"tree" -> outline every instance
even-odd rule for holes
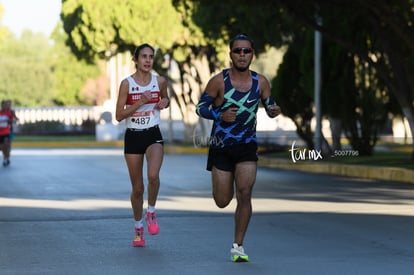
[[[49,64],[48,53],[50,46],[46,37],[41,34],[34,34],[29,31],[24,31],[19,41],[12,35],[7,37],[0,46],[0,81],[2,84],[0,87],[0,92],[4,98],[12,99],[14,106],[47,106],[52,105],[53,99],[53,78],[51,73]]]
[[[375,74],[386,87],[394,96],[398,102],[404,115],[409,123],[412,135],[414,132],[414,82],[411,76],[414,70],[414,30],[411,26],[414,20],[412,10],[414,6],[414,1],[410,0],[398,1],[386,1],[360,0],[356,1],[334,0],[330,1],[322,0],[315,0],[306,2],[295,0],[278,0],[280,5],[298,20],[307,26],[314,28],[322,32],[324,37],[339,45],[352,54],[358,57],[361,62],[365,62],[375,69]],[[358,27],[357,31],[351,34],[338,31],[342,24],[351,23]],[[324,20],[328,20],[329,24],[318,25],[315,19],[315,14],[319,14]],[[414,159],[414,147],[411,158]]]
[[[48,66],[48,51],[50,46],[46,37],[41,34],[34,34],[27,30],[23,32],[21,38],[17,39],[7,28],[0,26],[0,83],[3,83],[0,87],[0,93],[2,97],[12,100],[15,106],[28,106],[47,105],[52,102],[52,85],[53,81]],[[0,4],[0,20],[3,14],[3,8]]]
[[[57,24],[53,36],[53,41],[41,33],[34,34],[29,30],[24,30],[19,40],[6,28],[0,25],[0,67],[1,97],[13,100],[14,106],[28,106],[33,107],[59,105],[91,105],[97,102],[102,103],[102,93],[107,94],[108,87],[102,84],[102,78],[102,70],[96,65],[87,64],[83,61],[78,61],[64,44],[65,35],[61,31],[61,24]],[[0,4],[0,19],[4,11]],[[92,92],[90,86],[95,86]]]
[[[4,40],[7,35],[9,34],[9,32],[6,28],[1,25],[0,26],[0,42]],[[1,4],[0,2],[0,23],[2,18],[3,17],[4,9],[2,5]]]
[[[313,117],[312,102],[313,104],[313,90],[309,88],[305,80],[312,74],[313,69],[309,67],[310,57],[305,55],[306,51],[302,50],[304,45],[309,46],[309,32],[297,35],[295,42],[290,45],[277,72],[277,76],[272,80],[272,88],[276,101],[282,108],[284,115],[290,118],[296,126],[298,135],[306,142],[308,148],[314,149],[314,139],[311,127],[311,121]]]
[[[102,79],[105,78],[105,67],[101,62],[89,63],[84,60],[79,60],[71,51],[69,47],[64,44],[67,37],[65,33],[61,31],[62,24],[59,23],[52,34],[54,43],[50,51],[51,60],[50,65],[55,81],[54,89],[55,95],[53,100],[55,105],[65,106],[90,105],[103,104],[104,100],[108,97],[108,92],[109,88],[108,81],[102,84]]]
[[[325,40],[322,44],[322,86],[321,97],[322,114],[330,119],[331,125],[339,123],[354,150],[358,150],[360,155],[371,155],[376,144],[378,133],[385,123],[389,112],[394,111],[390,108],[393,101],[389,92],[379,78],[373,66],[362,61],[342,47],[329,40]],[[286,115],[292,119],[297,126],[297,132],[306,142],[309,148],[313,148],[313,133],[310,126],[313,117],[314,75],[314,32],[308,28],[303,32],[296,32],[290,44],[284,61],[278,72],[273,85],[276,99],[281,104]],[[359,27],[348,18],[348,25],[336,30],[343,34],[355,35],[355,29]],[[341,148],[338,140],[332,145],[337,149]],[[324,148],[330,148],[323,136]]]
[[[68,36],[67,43],[71,50],[78,58],[86,60],[90,62],[94,62],[96,57],[100,59],[105,59],[120,53],[128,51],[132,52],[138,44],[146,42],[154,45],[163,50],[172,48],[174,44],[182,44],[193,39],[186,29],[180,24],[181,20],[180,16],[168,0],[160,0],[145,2],[139,1],[117,0],[111,2],[111,5],[103,1],[81,0],[63,0],[61,17],[63,22],[63,27]]]
[[[92,105],[96,104],[96,99],[103,97],[98,94],[93,98],[87,94],[92,92],[86,88],[86,84],[90,86],[94,79],[99,80],[99,76],[103,74],[99,66],[94,64],[88,64],[84,61],[77,60],[63,42],[62,35],[58,27],[54,34],[54,38],[53,43],[44,35],[40,33],[35,34],[28,30],[23,31],[21,38],[18,39],[10,33],[6,37],[0,47],[0,80],[2,84],[0,90],[2,98],[12,99],[14,106],[24,106],[31,107],[60,105],[61,106]],[[94,87],[102,87],[99,91],[107,96],[108,87],[100,85]]]

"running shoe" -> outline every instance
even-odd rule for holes
[[[3,166],[5,167],[9,165],[10,165],[10,160],[6,159],[8,160],[4,160],[3,162]]]
[[[144,233],[144,228],[142,227],[138,228],[134,227],[134,231],[133,246],[136,247],[143,247],[145,246]]]
[[[152,213],[147,212],[146,215],[146,220],[148,228],[148,232],[149,234],[154,235],[158,234],[160,230],[157,221],[156,217],[154,212]]]
[[[249,260],[249,258],[247,254],[245,254],[243,246],[239,246],[238,244],[234,243],[230,251],[231,255],[231,260],[234,262],[248,262]]]

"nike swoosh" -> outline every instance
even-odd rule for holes
[[[249,100],[248,98],[247,103],[251,103],[257,100],[255,99]]]

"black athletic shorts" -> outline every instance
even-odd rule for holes
[[[10,139],[10,135],[2,135],[4,136],[0,136],[0,144],[2,144],[9,141]]]
[[[253,142],[245,144],[238,144],[233,146],[229,146],[222,148],[209,148],[207,164],[207,170],[211,171],[213,166],[220,170],[229,171],[233,172],[237,163],[248,161],[258,161],[257,150],[257,143]]]
[[[159,143],[163,145],[164,143],[162,135],[158,125],[145,129],[135,129],[127,128],[125,133],[124,140],[124,154],[145,154],[147,148],[151,145],[155,143]]]

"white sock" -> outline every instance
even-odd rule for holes
[[[135,226],[136,228],[140,228],[144,226],[143,221],[143,219],[142,219],[138,221],[135,221]]]
[[[152,213],[156,212],[155,211],[155,206],[148,205],[147,212]]]

